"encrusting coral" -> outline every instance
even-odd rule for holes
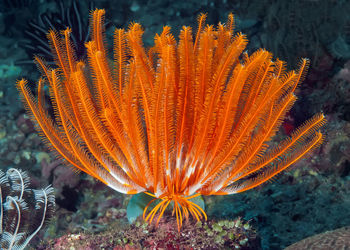
[[[277,175],[323,142],[320,129],[325,122],[323,114],[317,114],[275,147],[268,143],[276,133],[285,116],[296,100],[294,93],[299,82],[303,80],[309,64],[308,59],[302,59],[297,71],[286,71],[284,62],[279,60],[272,61],[272,54],[262,49],[258,50],[251,55],[244,52],[248,39],[242,34],[233,34],[234,22],[232,13],[225,24],[219,23],[217,27],[205,24],[206,14],[199,15],[197,32],[193,34],[191,27],[182,27],[178,43],[173,37],[168,26],[164,27],[163,32],[155,37],[155,46],[146,51],[142,44],[143,31],[139,23],[131,23],[128,30],[116,29],[114,35],[114,63],[108,61],[105,41],[104,18],[105,11],[98,9],[93,11],[91,20],[92,38],[86,45],[89,62],[76,61],[68,27],[61,36],[51,30],[48,35],[58,68],[50,68],[40,57],[35,60],[43,76],[38,80],[36,97],[25,79],[20,80],[17,85],[27,109],[30,113],[45,141],[72,165],[120,192],[130,194],[145,192],[154,198],[144,209],[144,218],[151,222],[159,211],[158,222],[171,202],[179,230],[184,218],[188,218],[190,214],[198,220],[207,215],[192,199],[201,195],[223,195],[242,192],[255,187]],[[45,87],[46,83],[49,87],[50,100],[54,110],[54,117],[45,108]],[[151,211],[146,211],[153,204]]]

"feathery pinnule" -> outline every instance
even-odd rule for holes
[[[179,230],[184,218],[188,218],[190,214],[198,220],[207,217],[202,208],[191,200],[200,195],[222,195],[242,192],[257,186],[281,172],[321,144],[322,136],[320,129],[325,123],[324,114],[318,114],[306,122],[277,146],[271,146],[268,142],[272,140],[287,113],[296,101],[295,91],[299,83],[304,80],[309,61],[303,58],[297,71],[286,71],[286,64],[279,59],[273,60],[273,55],[262,48],[249,55],[244,51],[248,41],[244,34],[233,32],[234,24],[233,14],[229,14],[227,22],[216,27],[205,25],[206,14],[198,16],[198,28],[194,35],[191,27],[182,27],[178,43],[170,32],[170,27],[165,26],[162,33],[155,36],[154,47],[147,50],[143,47],[142,38],[143,31],[139,23],[131,23],[128,30],[116,29],[114,33],[114,61],[109,60],[105,41],[104,10],[95,10],[91,16],[92,39],[86,45],[88,58],[87,62],[77,61],[71,40],[69,28],[62,32],[62,37],[51,30],[48,35],[57,67],[52,70],[40,57],[35,60],[43,76],[38,81],[37,96],[33,95],[26,80],[20,80],[17,85],[27,109],[31,115],[45,141],[72,165],[120,192],[130,194],[145,192],[155,198],[145,207],[144,218],[151,222],[159,211],[158,222],[171,202]],[[44,85],[48,85],[50,98],[54,112],[53,118],[45,108]]]

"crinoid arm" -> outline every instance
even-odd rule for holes
[[[21,170],[13,168],[9,168],[5,173],[0,170],[0,248],[9,250],[24,249],[32,239],[44,226],[52,217],[54,212],[55,204],[54,189],[49,186],[40,190],[29,189],[29,177],[27,173]]]

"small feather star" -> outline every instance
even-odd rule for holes
[[[286,64],[278,59],[274,61],[270,52],[260,49],[250,55],[244,52],[247,42],[245,35],[233,32],[234,20],[232,13],[225,24],[220,23],[215,27],[205,24],[206,14],[199,15],[197,32],[193,33],[191,27],[182,27],[178,42],[170,32],[170,28],[165,26],[162,33],[155,35],[153,47],[147,50],[143,47],[142,38],[143,30],[139,23],[131,23],[128,30],[116,29],[114,33],[114,60],[109,62],[105,40],[104,10],[98,9],[93,11],[91,20],[92,34],[91,41],[86,43],[88,61],[77,61],[68,28],[60,36],[52,30],[48,35],[57,67],[52,69],[39,57],[34,58],[43,76],[37,82],[37,90],[35,96],[26,80],[19,80],[17,85],[27,109],[46,143],[70,164],[122,193],[135,194],[144,192],[154,197],[145,208],[143,216],[150,223],[158,213],[157,224],[170,203],[180,231],[184,219],[190,215],[198,220],[206,218],[204,210],[192,199],[201,195],[224,195],[242,192],[262,184],[293,164],[322,143],[321,127],[325,124],[324,114],[317,114],[293,132],[291,136],[274,146],[270,142],[278,130],[284,118],[296,100],[294,93],[299,82],[304,79],[309,63],[307,59],[302,59],[297,70],[286,71]],[[48,113],[44,86],[48,86],[50,98],[54,114]]]

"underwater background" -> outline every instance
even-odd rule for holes
[[[52,185],[55,190],[56,202],[56,214],[31,242],[29,247],[36,249],[69,249],[72,245],[77,249],[136,249],[143,248],[188,249],[198,249],[205,245],[202,241],[213,240],[218,248],[232,248],[225,243],[236,236],[241,249],[283,249],[310,236],[338,229],[335,233],[324,234],[319,240],[332,242],[333,237],[341,238],[345,246],[350,247],[350,49],[350,0],[196,0],[176,1],[154,0],[101,0],[91,1],[55,0],[0,0],[0,169],[4,171],[10,168],[22,169],[29,174],[33,188],[37,188]],[[161,33],[163,25],[169,25],[176,38],[183,25],[196,26],[197,16],[201,13],[208,13],[207,24],[214,24],[225,21],[230,12],[235,14],[236,30],[247,34],[249,54],[261,47],[272,52],[274,57],[286,61],[290,70],[296,68],[301,58],[309,58],[311,62],[307,76],[297,91],[298,100],[284,121],[276,140],[290,134],[292,130],[314,114],[323,111],[327,120],[324,143],[320,147],[269,182],[240,194],[226,196],[204,197],[209,226],[203,229],[193,221],[186,232],[195,232],[191,235],[174,235],[165,222],[157,228],[148,227],[140,220],[130,226],[126,218],[126,208],[130,197],[114,191],[86,174],[77,174],[73,168],[68,168],[45,147],[25,111],[16,88],[16,80],[24,77],[34,84],[40,76],[32,60],[34,55],[39,55],[50,63],[52,59],[45,33],[50,29],[61,30],[71,26],[79,60],[86,59],[84,43],[89,40],[89,12],[96,8],[104,8],[106,12],[106,33],[111,52],[114,28],[127,28],[132,21],[141,23],[145,30],[143,41],[146,47],[152,46],[155,33]],[[313,249],[304,242],[298,247],[288,249]],[[228,225],[232,221],[241,228],[234,231]]]

